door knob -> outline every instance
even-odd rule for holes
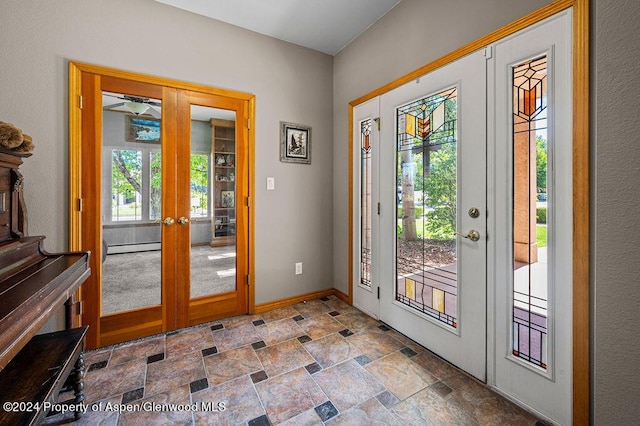
[[[189,223],[189,218],[182,216],[184,217],[180,217],[177,221],[180,225],[184,225],[188,223]]]
[[[163,220],[163,224],[166,226],[170,226],[174,224],[175,222],[175,220],[171,217],[167,217]]]
[[[470,240],[475,242],[479,240],[480,239],[480,235],[478,231],[474,230],[470,230],[467,235],[466,235],[456,232],[456,234],[462,237]]]

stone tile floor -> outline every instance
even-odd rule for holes
[[[168,334],[86,352],[85,402],[90,409],[75,425],[267,425],[535,425],[535,418],[419,345],[333,296],[255,315],[238,316]],[[47,418],[45,424],[69,423],[73,416],[58,414]]]

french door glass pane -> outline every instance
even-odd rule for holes
[[[103,116],[102,159],[102,243],[103,247],[102,280],[102,315],[161,304],[161,233],[160,226],[161,198],[161,173],[160,100],[135,97],[118,93],[102,92]]]
[[[190,192],[191,250],[190,295],[194,298],[236,290],[236,171],[235,112],[207,107],[191,105],[191,181]]]
[[[396,300],[438,320],[452,327],[457,327],[457,249],[456,245],[457,207],[457,88],[450,88],[439,93],[414,101],[397,109],[397,166],[396,170],[397,200],[397,244],[396,267],[397,279]]]
[[[547,319],[548,315],[547,290],[547,214],[548,200],[547,170],[547,56],[517,64],[512,70],[513,98],[513,184],[514,188],[513,203],[514,269],[513,312],[513,355],[546,369],[548,365],[547,354]]]

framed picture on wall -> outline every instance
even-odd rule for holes
[[[281,130],[280,153],[280,161],[283,162],[307,164],[311,164],[311,127],[285,122],[280,122]]]
[[[235,207],[235,195],[234,191],[221,191],[221,207],[226,208],[231,208]]]
[[[160,144],[160,119],[152,117],[145,117],[133,115],[125,115],[125,137],[126,141],[131,142],[153,143]]]

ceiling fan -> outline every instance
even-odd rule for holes
[[[104,106],[102,110],[113,110],[122,107],[137,116],[147,113],[156,118],[161,118],[161,112],[157,107],[161,107],[161,103],[153,101],[148,98],[126,95],[121,96],[108,93],[102,93],[106,96],[119,99],[124,101]]]

